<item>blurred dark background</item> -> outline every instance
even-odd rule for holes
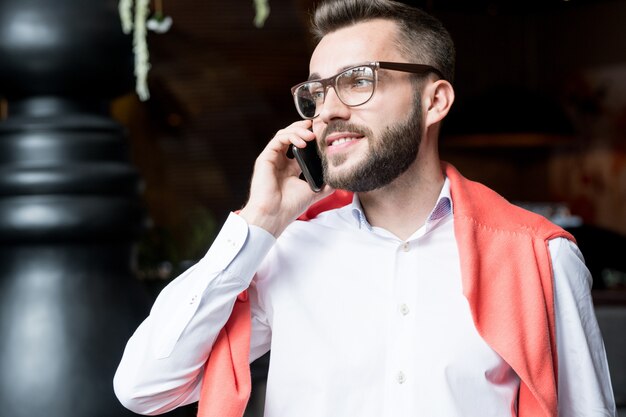
[[[115,403],[108,384],[126,338],[146,313],[151,300],[166,283],[204,254],[227,213],[244,205],[254,159],[274,132],[299,118],[291,102],[290,87],[308,77],[308,60],[314,46],[307,33],[312,0],[269,0],[271,12],[263,28],[255,28],[252,0],[163,0],[163,12],[174,20],[168,33],[148,35],[151,67],[148,82],[152,98],[142,103],[132,91],[131,36],[121,34],[115,1],[76,1],[0,0],[0,98],[0,172],[0,254],[5,266],[0,277],[3,386],[0,409],[10,410],[8,416],[36,415],[63,416],[127,415]],[[467,177],[483,182],[507,198],[550,217],[570,230],[577,238],[594,277],[594,297],[609,356],[616,399],[622,407],[626,405],[625,342],[622,331],[626,322],[626,103],[626,0],[480,0],[407,0],[440,18],[452,34],[457,48],[456,103],[443,128],[441,156],[456,165]],[[48,395],[35,406],[19,406],[20,400],[32,387],[32,377],[22,376],[40,365],[49,381],[66,378],[66,387],[80,391],[86,380],[97,381],[81,403],[39,385]],[[21,347],[49,343],[46,355],[83,358],[78,370],[64,364],[51,371],[35,348],[30,362]],[[256,386],[248,416],[259,416],[266,357],[252,368]],[[91,360],[102,364],[99,369],[85,371]],[[103,323],[99,335],[87,322]],[[194,415],[194,405],[177,414]],[[80,355],[63,346],[79,346]],[[51,326],[31,324],[38,318]]]
[[[572,223],[565,219],[564,225],[584,224],[586,236],[607,232],[610,240],[626,235],[626,98],[626,38],[623,34],[626,2],[614,0],[476,1],[431,0],[406,2],[421,7],[440,18],[451,32],[457,46],[456,104],[445,123],[441,146],[443,159],[453,162],[466,176],[488,184],[510,200],[526,204],[545,213],[574,214]],[[114,115],[129,129],[135,163],[146,183],[145,200],[154,223],[170,232],[180,248],[188,237],[188,212],[199,215],[208,210],[218,223],[232,210],[244,204],[254,159],[274,132],[298,118],[289,93],[290,87],[308,77],[308,59],[314,47],[309,38],[307,27],[313,2],[302,0],[270,0],[271,15],[261,30],[252,25],[254,10],[249,1],[234,1],[227,4],[210,1],[165,1],[165,13],[173,17],[174,25],[169,33],[148,35],[153,67],[149,77],[152,99],[142,104],[132,95],[122,97],[113,104]],[[618,259],[623,251],[604,247]],[[598,277],[598,289],[608,285]],[[605,264],[593,271],[602,275]]]

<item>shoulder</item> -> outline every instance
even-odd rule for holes
[[[454,215],[455,221],[461,220],[472,223],[475,227],[491,231],[495,233],[504,233],[524,235],[535,237],[545,240],[557,237],[563,237],[574,240],[570,234],[560,227],[551,222],[545,217],[515,205],[510,202],[493,190],[480,183],[464,179],[463,181],[452,185],[451,190],[452,199],[454,206]]]
[[[549,249],[554,276],[558,292],[563,292],[564,288],[568,288],[568,292],[575,294],[577,299],[588,295],[592,285],[592,277],[588,269],[585,264],[584,257],[576,244],[570,240],[560,237],[549,240]]]

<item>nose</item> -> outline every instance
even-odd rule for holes
[[[321,120],[325,123],[327,123],[334,119],[340,118],[341,119],[348,119],[350,116],[350,107],[344,104],[338,97],[334,88],[329,86],[326,91],[324,98],[323,106],[319,116]]]

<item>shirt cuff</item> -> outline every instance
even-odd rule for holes
[[[260,264],[277,240],[270,233],[259,227],[249,226],[243,217],[231,212],[208,252],[200,261],[201,267],[207,276],[224,272],[222,279],[237,279],[247,287]]]

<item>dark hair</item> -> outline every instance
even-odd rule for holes
[[[312,21],[312,32],[317,42],[326,35],[339,29],[373,19],[386,19],[395,22],[398,28],[399,37],[396,41],[401,53],[416,63],[428,64],[440,70],[446,80],[452,82],[454,77],[455,53],[454,45],[450,35],[439,20],[421,10],[396,1],[388,0],[327,0],[318,5],[314,13]]]

